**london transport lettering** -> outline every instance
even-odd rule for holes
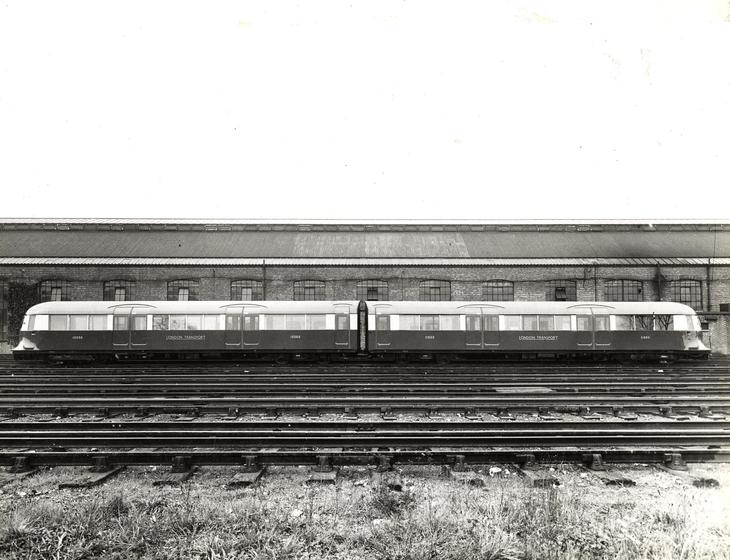
[[[548,340],[553,341],[558,340],[558,335],[520,335],[519,338],[520,341],[541,341]]]
[[[174,341],[190,341],[195,340],[200,341],[205,340],[205,335],[168,335],[165,340]]]

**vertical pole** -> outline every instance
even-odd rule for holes
[[[262,264],[262,299],[265,300],[267,299],[266,294],[266,264],[265,259],[263,259]]]

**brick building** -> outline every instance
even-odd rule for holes
[[[583,300],[636,301],[671,300],[689,304],[701,313],[716,352],[728,353],[728,307],[730,303],[730,222],[715,223],[575,222],[568,223],[490,222],[436,223],[314,222],[307,223],[181,220],[4,219],[0,221],[0,351],[7,351],[14,341],[24,309],[37,302],[55,300],[275,299],[510,300]]]

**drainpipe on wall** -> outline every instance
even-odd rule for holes
[[[711,312],[711,304],[712,300],[711,295],[711,274],[712,270],[711,265],[711,259],[708,258],[708,263],[706,267],[707,285],[707,310]]]
[[[265,302],[267,300],[266,295],[266,266],[265,259],[263,259],[262,264],[262,298]]]

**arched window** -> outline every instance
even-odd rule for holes
[[[451,301],[451,285],[449,281],[437,280],[426,280],[419,283],[419,301]]]
[[[605,301],[643,301],[643,282],[636,280],[607,280],[605,283]]]
[[[103,301],[130,301],[134,299],[133,290],[134,282],[126,280],[110,280],[103,283]]]
[[[673,281],[672,280],[670,292],[672,301],[684,304],[696,309],[702,309],[703,305],[702,288],[702,282],[698,280],[686,279]]]
[[[195,280],[176,280],[168,282],[167,296],[167,300],[172,301],[198,301],[198,291],[199,281]]]
[[[358,300],[377,301],[381,301],[388,300],[389,296],[388,291],[388,282],[380,280],[363,280],[357,282],[356,291],[356,296]]]
[[[576,282],[573,280],[555,280],[547,282],[546,301],[576,301]]]
[[[257,301],[263,299],[263,295],[262,282],[257,280],[236,280],[231,282],[231,300]]]
[[[514,301],[514,282],[498,280],[491,280],[484,283],[482,287],[482,299],[486,301]]]
[[[39,282],[39,299],[41,302],[54,301],[70,301],[70,293],[71,283],[66,280],[55,280],[47,280]]]
[[[325,299],[325,284],[323,281],[309,280],[303,280],[293,282],[293,292],[294,300],[303,300],[308,301],[317,300],[317,301]]]

